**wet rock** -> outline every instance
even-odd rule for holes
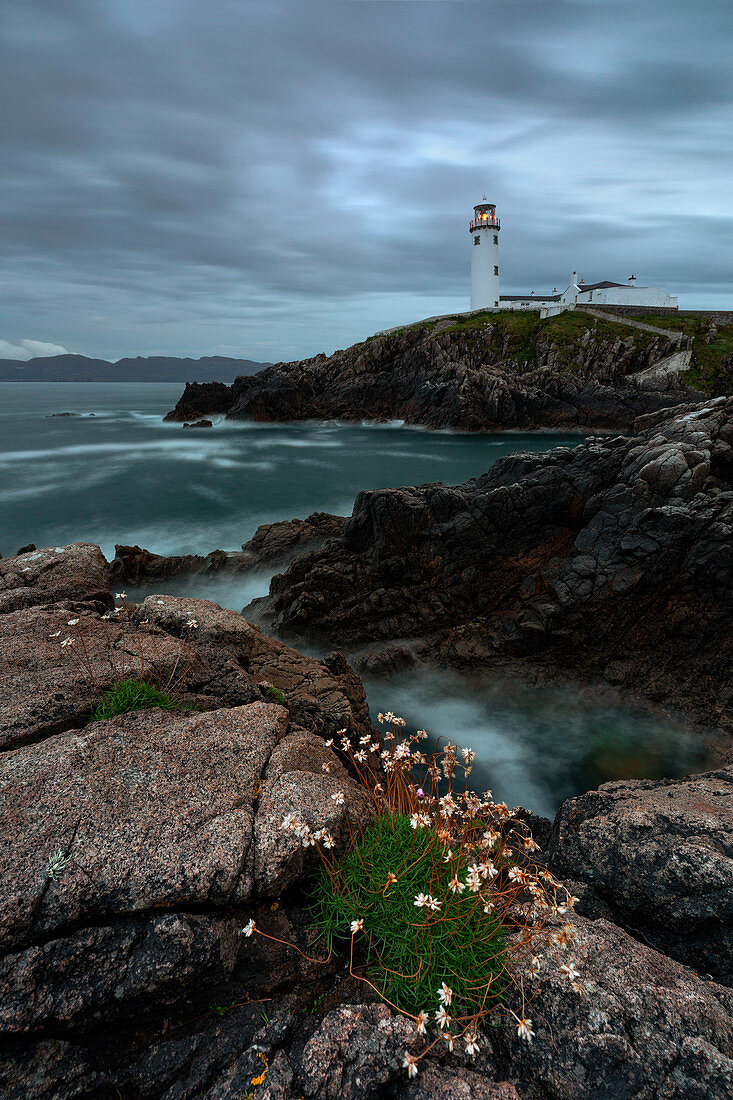
[[[200,419],[194,422],[184,422],[182,425],[184,429],[194,429],[209,428],[213,427],[213,422],[208,419]]]
[[[605,916],[628,929],[633,935],[668,955],[729,985],[733,980],[733,771],[723,770],[678,780],[613,782],[564,803],[557,814],[547,852],[552,869],[581,900],[579,911],[591,917]]]
[[[617,337],[593,332],[593,322],[576,315],[579,332],[574,345],[540,326],[521,349],[501,318],[487,314],[486,324],[470,332],[420,325],[375,338],[351,348],[297,362],[275,364],[250,377],[239,377],[231,387],[189,386],[166,420],[183,421],[207,413],[225,413],[229,418],[262,421],[285,421],[309,419],[388,420],[397,418],[434,428],[451,427],[474,430],[508,427],[627,426],[638,414],[679,403],[686,391],[676,376],[669,378],[660,392],[646,392],[633,387],[633,375],[665,359],[677,349],[677,342],[659,333],[641,337],[620,326]]]
[[[554,945],[544,950],[539,976],[534,976],[529,966],[520,968],[516,976],[523,981],[536,1036],[530,1044],[519,1039],[512,1025],[491,1032],[490,1067],[501,1067],[501,1076],[514,1084],[524,1100],[655,1100],[662,1096],[682,1100],[706,1100],[733,1096],[733,995],[728,988],[703,980],[680,964],[637,942],[616,926],[604,920],[590,921],[577,917],[578,940],[569,953]],[[570,954],[575,958],[587,993],[579,996],[559,968]]]
[[[136,1018],[140,1024],[180,1001],[185,992],[221,983],[231,976],[241,941],[241,921],[235,917],[226,918],[187,913],[172,913],[135,920],[116,921],[112,926],[87,928],[7,955],[0,961],[0,988],[2,992],[1,1024],[4,1031],[85,1030],[107,1021]]]
[[[315,512],[303,520],[297,519],[260,525],[252,538],[242,546],[242,551],[252,553],[258,562],[286,561],[296,553],[301,553],[323,543],[327,539],[340,535],[345,521],[344,517],[327,513]]]
[[[18,549],[16,556],[20,556],[34,551],[37,549],[34,543],[30,543]]]
[[[5,1100],[28,1100],[31,1096],[35,1100],[88,1100],[91,1096],[97,1100],[116,1100],[119,1096],[109,1073],[96,1065],[94,1060],[84,1048],[73,1042],[51,1039],[7,1046],[0,1050],[0,1092]]]
[[[118,544],[115,548],[115,556],[110,565],[111,573],[121,581],[138,585],[178,576],[218,573],[236,574],[250,570],[256,563],[252,555],[239,552],[230,552],[215,550],[206,555],[158,555],[136,545],[132,546]]]
[[[45,548],[2,560],[0,566],[0,614],[64,599],[73,599],[77,601],[96,601],[110,606],[109,591],[111,580],[108,564],[96,545],[88,543],[75,543],[65,547]]]
[[[573,449],[561,448],[542,454],[515,454],[496,463],[488,473],[456,486],[433,485],[361,492],[341,536],[300,557],[272,581],[268,605],[275,631],[283,635],[358,649],[382,641],[383,659],[369,651],[358,658],[360,669],[382,672],[403,649],[417,645],[423,657],[463,669],[494,669],[519,662],[540,669],[546,679],[568,677],[612,683],[653,702],[677,707],[712,727],[733,728],[733,642],[729,628],[733,590],[733,398],[720,398],[646,419],[634,437],[594,438]]]
[[[297,553],[320,546],[326,539],[340,534],[344,522],[344,518],[324,513],[314,513],[304,520],[296,519],[259,526],[251,540],[243,545],[241,551],[215,550],[206,555],[159,555],[138,546],[117,545],[110,569],[114,576],[129,583],[140,584],[171,577],[213,573],[238,574],[278,563],[285,566]]]

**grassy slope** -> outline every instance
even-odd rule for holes
[[[641,311],[633,314],[633,319],[655,326],[681,332],[693,337],[693,365],[687,377],[690,385],[707,393],[733,392],[733,368],[731,364],[725,365],[723,361],[733,359],[733,324],[717,325],[717,334],[710,344],[705,341],[711,323],[709,319],[701,315],[684,316],[645,314]]]
[[[534,362],[538,340],[554,344],[567,371],[575,370],[575,351],[587,330],[601,338],[631,340],[641,349],[656,337],[651,334],[617,322],[591,316],[580,311],[567,311],[547,319],[541,319],[536,311],[503,311],[481,313],[465,316],[458,314],[440,321],[453,322],[439,329],[437,321],[419,321],[388,334],[388,339],[410,332],[424,331],[427,337],[435,330],[435,336],[455,334],[478,335],[489,325],[493,327],[493,340],[501,339],[506,349],[507,358],[530,365]],[[724,365],[724,360],[733,356],[733,325],[719,326],[716,338],[710,344],[704,341],[709,322],[700,316],[650,315],[640,312],[632,317],[660,328],[682,332],[693,337],[693,366],[686,377],[687,384],[705,393],[733,392],[733,368]],[[364,346],[378,337],[374,336],[364,342]]]

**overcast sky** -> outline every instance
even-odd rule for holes
[[[348,345],[378,329],[424,316],[468,308],[470,251],[468,219],[485,191],[501,218],[502,293],[566,287],[573,268],[589,282],[606,278],[662,285],[689,308],[733,308],[733,4],[703,0],[541,0],[296,0],[0,0],[0,356],[25,358],[59,348],[110,358],[136,354],[229,355],[265,360],[292,359]]]

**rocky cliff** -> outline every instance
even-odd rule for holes
[[[536,314],[507,313],[422,323],[365,341],[348,349],[298,362],[276,364],[249,378],[238,378],[231,386],[190,384],[167,420],[190,421],[207,414],[223,414],[232,419],[287,421],[310,419],[377,420],[399,419],[428,427],[485,430],[501,428],[585,427],[614,428],[629,425],[636,416],[679,403],[685,393],[684,368],[653,370],[677,352],[681,341],[664,333],[646,332],[578,312],[569,312],[544,321]]]
[[[411,1082],[403,1069],[404,1052],[425,1049],[412,1023],[366,995],[339,951],[327,962],[316,962],[306,900],[313,853],[277,827],[283,814],[294,808],[345,846],[352,824],[369,818],[365,799],[330,744],[337,728],[355,740],[370,730],[361,684],[338,653],[319,662],[267,637],[241,617],[206,601],[152,595],[127,615],[111,614],[110,571],[97,546],[76,544],[34,551],[0,562],[0,828],[0,1093],[9,1100],[243,1100],[657,1100],[702,1100],[733,1096],[733,998],[731,990],[730,770],[670,783],[614,784],[564,804],[549,835],[548,862],[576,884],[585,915],[574,916],[574,955],[585,993],[578,997],[563,972],[560,943],[547,948],[540,969],[521,962],[516,975],[532,1005],[535,1039],[523,1044],[511,1021],[490,1029],[476,1058],[435,1048]],[[89,721],[92,702],[122,670],[173,683],[196,711],[143,710],[104,721]],[[241,934],[250,918],[275,940]],[[87,673],[60,643],[72,635]]]
[[[684,711],[717,728],[731,727],[733,640],[730,630],[733,588],[733,398],[719,398],[639,419],[631,436],[593,437],[578,447],[512,455],[496,463],[487,473],[458,486],[434,485],[360,493],[340,536],[301,556],[272,581],[269,608],[277,634],[360,649],[358,667],[380,671],[413,655],[464,669],[520,667],[524,675],[569,676],[616,687]]]

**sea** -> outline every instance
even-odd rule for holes
[[[317,422],[277,425],[217,420],[212,429],[188,430],[162,419],[183,391],[178,383],[22,383],[0,383],[0,553],[7,557],[29,542],[39,547],[82,541],[96,542],[110,559],[116,544],[136,544],[163,555],[239,549],[262,523],[305,516],[317,510],[349,516],[358,490],[436,482],[456,483],[481,474],[501,457],[519,450],[539,452],[557,446],[578,446],[582,436],[551,432],[479,434],[425,430],[394,422],[385,424]],[[496,797],[550,816],[564,799],[610,779],[683,774],[702,764],[698,739],[684,724],[636,708],[610,704],[591,691],[532,687],[513,680],[410,671],[388,681],[366,682],[372,711],[392,710],[436,737],[443,735],[479,754],[472,779],[479,789],[491,788]],[[155,591],[204,597],[238,611],[256,597],[268,593],[270,573],[235,578],[195,577],[156,583]],[[145,593],[129,590],[132,599]]]

